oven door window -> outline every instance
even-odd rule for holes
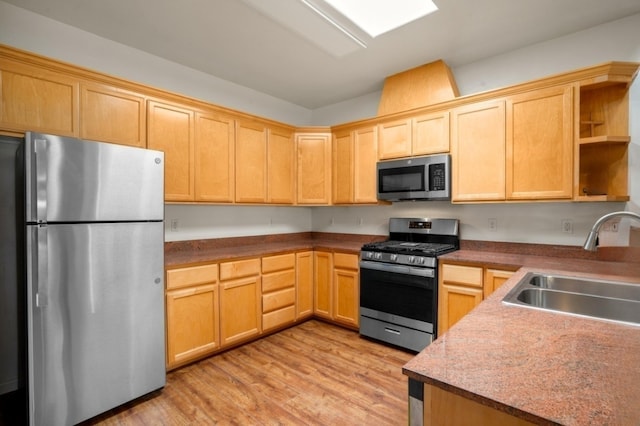
[[[425,191],[425,167],[421,165],[422,166],[411,166],[398,168],[380,169],[378,178],[379,186],[379,193],[410,192]]]
[[[435,305],[437,288],[435,278],[419,276],[361,268],[360,273],[360,306],[374,310],[434,324],[436,309]]]

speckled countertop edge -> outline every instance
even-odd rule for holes
[[[165,268],[171,268],[189,266],[227,260],[269,255],[306,250],[318,250],[337,251],[358,254],[363,244],[386,239],[386,236],[306,232],[302,233],[226,238],[170,242],[165,243]]]
[[[403,372],[408,376],[535,423],[576,425],[597,424],[640,424],[640,405],[637,399],[640,394],[640,327],[575,317],[504,305],[501,300],[514,285],[529,271],[542,271],[610,279],[622,279],[640,284],[640,265],[634,263],[593,261],[581,259],[562,259],[561,267],[557,267],[555,259],[527,257],[524,267],[482,303],[403,367]],[[469,253],[474,260],[482,262],[484,253]],[[461,261],[466,257],[457,251],[453,261]],[[504,264],[509,258],[498,259],[498,264]]]

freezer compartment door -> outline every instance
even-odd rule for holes
[[[111,224],[36,225],[27,227],[28,307],[28,340],[30,421],[36,425],[60,425],[75,424],[161,387],[165,385],[165,356],[163,226],[160,222]]]
[[[164,152],[105,143],[85,141],[71,138],[27,132],[25,145],[27,222],[84,222],[162,220],[164,213]]]

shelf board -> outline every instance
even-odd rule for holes
[[[606,135],[602,136],[597,136],[582,138],[578,138],[578,143],[581,145],[593,144],[597,144],[601,143],[603,144],[618,143],[624,144],[629,143],[631,139],[630,136],[617,136]]]
[[[625,202],[630,200],[630,196],[616,195],[608,195],[587,195],[577,196],[573,201],[582,202]]]

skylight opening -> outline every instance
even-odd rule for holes
[[[434,12],[439,8],[430,0],[323,0],[350,20],[373,38],[390,31],[394,30],[422,17]]]

